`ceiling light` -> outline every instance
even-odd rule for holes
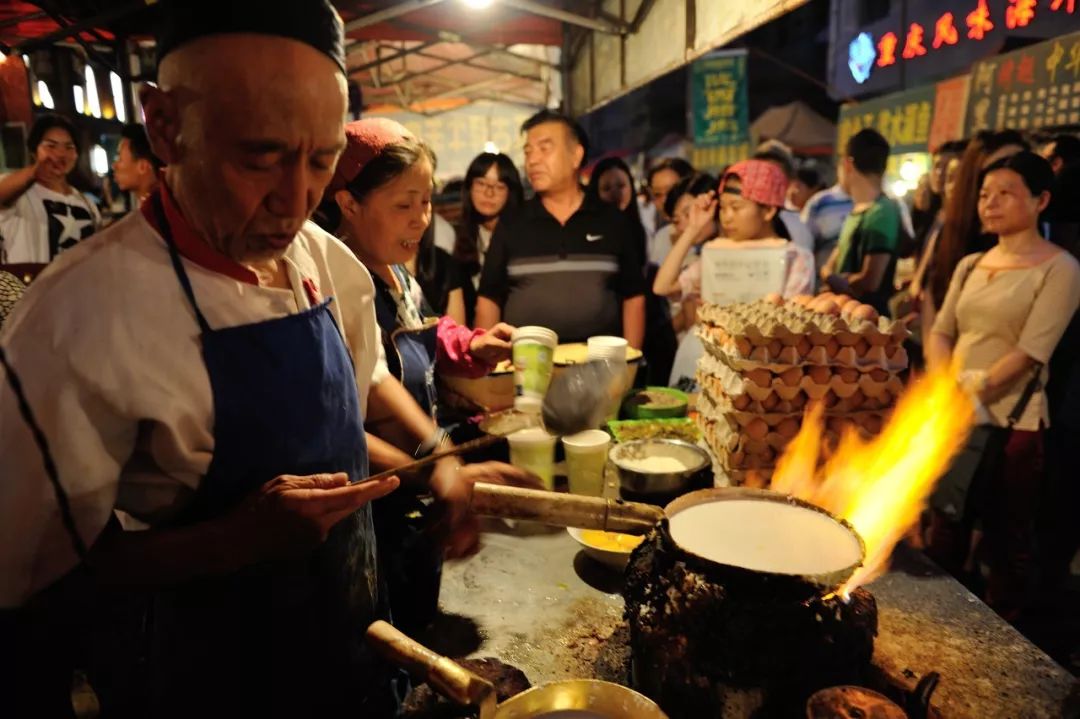
[[[77,114],[85,114],[85,104],[84,91],[82,87],[78,85],[74,85],[73,87],[74,103]]]
[[[95,75],[91,66],[88,63],[85,67],[86,97],[87,104],[90,114],[97,118],[101,118],[101,111]]]
[[[110,81],[114,107],[117,120],[122,123],[126,122],[126,113],[123,89],[120,76],[114,72],[110,72]]]
[[[464,0],[465,4],[470,8],[480,10],[488,8],[492,4],[493,0]]]
[[[90,155],[90,162],[92,170],[99,176],[104,176],[108,174],[109,168],[108,156],[104,148],[99,144],[95,144],[91,150]]]
[[[47,84],[43,80],[38,80],[38,93],[42,106],[50,110],[55,108],[54,102]]]

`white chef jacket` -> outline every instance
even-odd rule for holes
[[[141,211],[64,253],[34,282],[5,325],[0,339],[47,439],[83,542],[92,544],[114,511],[150,526],[169,520],[185,508],[210,464],[214,448],[212,393],[201,351],[199,326],[173,269],[166,244]],[[362,408],[370,386],[387,376],[373,304],[374,287],[369,273],[344,245],[309,221],[288,249],[284,259],[292,289],[265,288],[191,261],[172,222],[198,304],[213,329],[258,322],[299,312],[326,297],[354,363]],[[0,371],[0,607],[16,606],[75,566],[76,558],[36,444],[19,411],[4,372]],[[207,253],[229,263],[202,243],[201,261]]]

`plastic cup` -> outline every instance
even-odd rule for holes
[[[562,438],[567,463],[569,491],[574,494],[593,496],[602,496],[604,487],[604,476],[611,439],[607,432],[600,430],[588,430]]]
[[[605,360],[622,369],[619,377],[626,376],[628,342],[625,338],[613,336],[595,336],[588,338],[587,343],[588,361],[595,361]],[[608,421],[617,419],[621,403],[622,395],[628,387],[625,381],[615,389],[607,407],[606,418]]]
[[[539,413],[552,376],[554,355],[558,340],[556,333],[547,328],[535,326],[518,327],[512,334],[512,354],[514,369],[515,394],[514,407],[520,411],[534,413]]]
[[[555,437],[538,428],[528,428],[507,435],[510,451],[510,461],[512,465],[533,473],[539,477],[548,491],[554,490]]]

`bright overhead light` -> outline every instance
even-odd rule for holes
[[[55,108],[54,102],[47,84],[43,80],[38,80],[38,93],[42,106],[50,110]]]
[[[893,196],[898,199],[905,197],[909,190],[908,184],[903,180],[896,180],[891,187]]]
[[[92,170],[99,176],[104,176],[108,174],[109,168],[108,156],[104,148],[99,144],[95,144],[91,150],[90,155],[90,162]]]
[[[493,0],[464,0],[465,4],[471,8],[480,10],[488,8],[492,4]]]
[[[82,87],[78,85],[73,85],[74,104],[77,113],[84,114],[85,110],[85,104],[84,91]]]
[[[85,67],[86,95],[86,101],[90,114],[97,118],[101,118],[101,111],[95,75],[91,66],[88,63]]]
[[[915,161],[908,159],[903,162],[900,167],[899,172],[900,177],[909,185],[916,185],[921,174],[919,166]]]
[[[117,120],[122,123],[126,122],[126,113],[123,90],[121,79],[116,72],[110,72],[110,82],[116,116]]]
[[[30,60],[28,55],[24,54],[21,56],[24,64],[28,69],[30,66]]]
[[[499,152],[499,147],[492,141],[490,140],[485,143],[483,150],[485,153],[498,154]]]

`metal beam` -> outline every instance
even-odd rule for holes
[[[475,50],[485,50],[505,55],[545,66],[560,72],[562,68],[559,64],[543,59],[521,54],[510,50],[505,46],[480,42],[473,36],[442,30],[437,30],[404,20],[392,20],[393,25],[401,29],[419,33],[429,38],[435,38],[448,43],[454,43],[467,44]]]
[[[439,71],[443,69],[482,57],[491,53],[488,51],[481,51],[465,58],[450,60],[446,60],[443,64],[420,71],[409,73],[399,77],[385,78],[380,78],[381,83],[386,84],[392,83],[397,84],[402,84],[410,81]]]
[[[604,19],[588,17],[543,4],[534,0],[501,0],[502,5],[518,9],[533,14],[555,19],[568,24],[576,25],[597,31],[612,34],[624,34],[629,32],[629,26],[621,22],[617,23]]]
[[[414,102],[419,102],[442,98],[463,95],[467,95],[471,92],[488,88],[512,78],[511,76],[500,76],[481,81],[452,87],[447,90],[424,96],[423,100],[414,100]]]
[[[348,69],[348,74],[363,72],[410,55],[415,54],[428,56],[422,51],[440,43],[436,40],[429,40],[409,48],[403,48],[390,55],[382,56],[377,56],[375,60]]]
[[[345,24],[344,28],[346,33],[374,25],[444,2],[446,0],[402,0],[401,2],[386,8],[354,19]]]
[[[459,62],[463,66],[479,70],[512,75],[521,79],[537,82],[541,82],[545,80],[540,74],[533,75],[503,68],[499,68],[481,64],[470,61]],[[416,54],[425,58],[443,61],[448,59],[434,53],[422,52],[417,52]]]
[[[655,4],[655,0],[642,0],[634,17],[630,24],[630,33],[635,34],[639,31],[646,18]]]
[[[32,39],[12,47],[13,51],[20,53],[28,52],[34,49],[47,46],[53,43],[89,30],[97,26],[107,26],[127,15],[143,9],[152,3],[151,0],[140,0],[142,1],[128,3],[104,12],[98,15],[71,24],[47,35]]]

